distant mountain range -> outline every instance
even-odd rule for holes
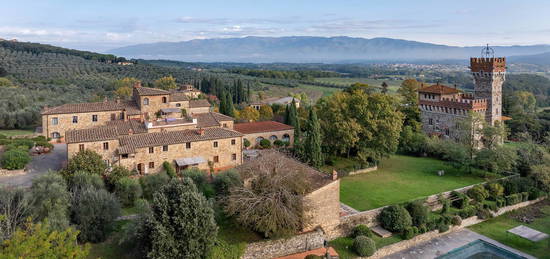
[[[482,46],[464,47],[459,47],[388,38],[376,38],[370,39],[346,37],[317,37],[303,36],[281,37],[249,37],[241,38],[206,39],[177,42],[164,42],[135,45],[113,49],[107,52],[120,56],[131,58],[154,59],[165,59],[195,62],[312,62],[339,63],[368,62],[392,62],[405,61],[410,62],[453,61],[462,60],[465,64],[470,56],[480,56]],[[521,56],[517,60],[525,60],[538,59],[535,55],[543,53],[550,56],[550,45],[531,45],[529,46],[493,46],[496,56]]]

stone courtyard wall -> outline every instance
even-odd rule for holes
[[[251,243],[247,246],[241,259],[266,259],[283,256],[291,254],[298,253],[315,249],[320,248],[324,246],[325,237],[322,230],[318,229],[311,232],[305,233],[288,238]]]

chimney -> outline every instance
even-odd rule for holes
[[[141,87],[141,83],[142,82],[139,81],[135,82],[133,86],[134,88],[138,88]]]
[[[200,128],[197,130],[197,134],[201,136],[203,136],[205,132],[206,131],[202,128]]]
[[[335,170],[333,170],[332,173],[332,179],[333,181],[338,179],[338,172]]]

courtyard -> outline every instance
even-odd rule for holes
[[[485,181],[483,178],[474,176],[466,173],[452,166],[447,162],[431,158],[417,157],[398,155],[394,155],[389,158],[382,160],[377,168],[379,170],[359,175],[348,176],[341,178],[340,197],[341,202],[357,210],[362,211],[368,210],[392,204],[400,203],[420,198],[470,185],[479,183]],[[441,177],[436,173],[440,170],[444,170],[445,174]]]

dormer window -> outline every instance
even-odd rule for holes
[[[149,105],[149,99],[148,98],[144,98],[143,101],[143,105]]]

